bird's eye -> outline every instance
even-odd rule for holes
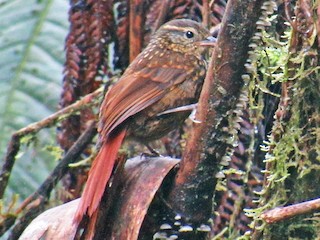
[[[187,31],[186,33],[186,37],[189,38],[193,38],[194,37],[194,33],[191,31]]]

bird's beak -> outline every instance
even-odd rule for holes
[[[201,46],[209,46],[214,47],[216,44],[217,39],[215,37],[211,36],[208,37],[204,40],[200,41],[199,44]]]

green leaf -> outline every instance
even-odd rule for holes
[[[13,132],[33,122],[38,121],[56,111],[61,91],[62,75],[64,59],[64,42],[68,31],[69,23],[67,19],[69,5],[67,0],[12,0],[10,1],[0,1],[0,73],[0,157],[5,155],[8,142]],[[49,130],[42,130],[37,136],[38,142],[27,149],[22,148],[23,153],[21,158],[17,160],[11,177],[7,194],[18,193],[23,197],[35,190],[48,174],[54,164],[53,159],[46,151],[41,150],[45,145],[54,143],[54,129]]]

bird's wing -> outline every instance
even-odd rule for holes
[[[106,137],[118,126],[131,116],[139,112],[159,100],[174,86],[182,82],[186,79],[188,72],[183,66],[179,68],[158,67],[156,68],[144,68],[131,74],[124,74],[119,81],[107,92],[100,109],[100,118],[99,129],[102,139]]]

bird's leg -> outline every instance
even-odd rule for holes
[[[192,122],[197,123],[201,123],[201,121],[197,120],[196,117],[197,108],[197,104],[193,104],[195,105],[190,115],[189,114],[189,118]]]
[[[167,110],[158,114],[157,115],[157,116],[161,116],[167,114],[178,112],[191,111],[191,113],[189,117],[194,123],[200,123],[200,121],[196,120],[195,117],[197,105],[197,103],[193,104],[191,104],[174,108],[172,109]]]
[[[152,148],[148,143],[144,143],[145,147],[146,146],[150,152],[152,157],[160,157],[161,155],[158,151]],[[147,155],[146,152],[145,155]]]
[[[186,105],[170,109],[157,114],[157,116],[160,116],[172,113],[179,112],[190,111],[194,111],[196,109],[197,105],[197,103],[195,104]]]
[[[150,157],[148,158],[153,157],[160,157],[162,156],[158,151],[154,149],[150,146],[148,144],[144,144],[148,149],[150,152],[150,153],[145,152],[141,153],[140,157],[142,158],[143,157]]]

